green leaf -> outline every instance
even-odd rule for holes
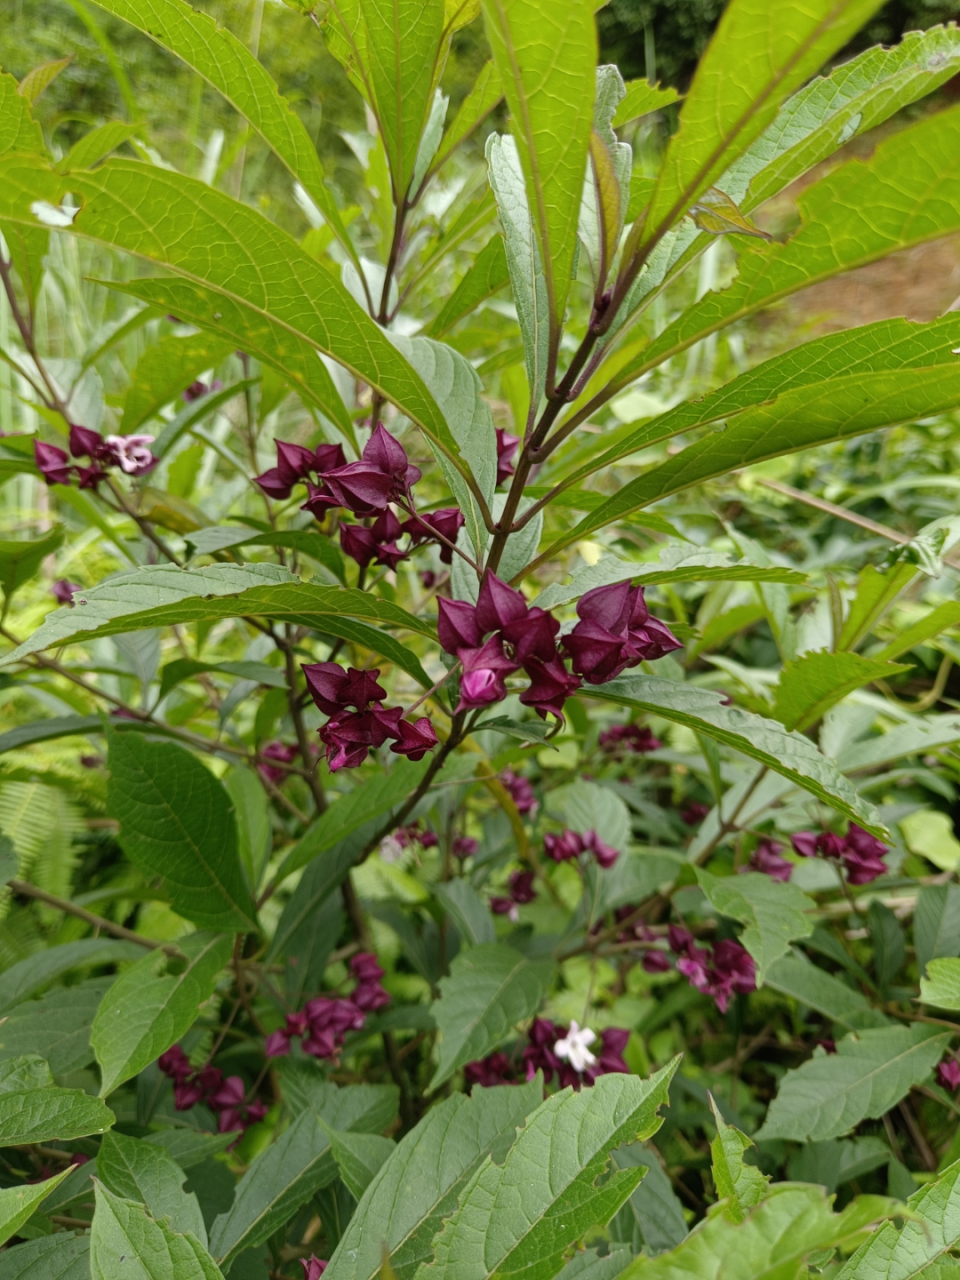
[[[101,1004],[92,1028],[91,1039],[102,1073],[101,1097],[105,1097],[122,1082],[134,1076],[177,1042],[195,1021],[199,1007],[212,993],[219,975],[229,958],[232,942],[230,936],[196,933],[181,939],[177,946],[186,957],[186,963],[172,960],[161,951],[155,951],[127,969],[115,982]]]
[[[364,1084],[339,1086],[326,1079],[318,1065],[312,1061],[286,1059],[280,1064],[285,1097],[294,1111],[310,1111],[332,1130],[377,1134],[391,1126],[396,1118],[399,1102],[398,1086]]]
[[[272,834],[270,813],[267,796],[254,770],[238,764],[231,769],[224,779],[224,786],[232,802],[238,837],[238,852],[248,884],[254,892],[259,885],[263,870],[272,848]]]
[[[838,649],[853,649],[866,639],[876,623],[918,573],[917,566],[909,561],[901,561],[882,570],[868,564],[859,574],[856,593],[850,604],[837,644]]]
[[[186,1170],[222,1152],[236,1141],[235,1136],[231,1134],[210,1134],[188,1129],[163,1129],[157,1132],[145,1135],[142,1141],[162,1148],[180,1168]]]
[[[154,1221],[141,1205],[114,1195],[100,1182],[95,1187],[96,1204],[90,1241],[90,1280],[115,1280],[122,1275],[132,1280],[222,1280],[222,1274],[198,1239],[190,1234],[178,1234],[164,1223]]]
[[[21,1092],[31,1089],[52,1086],[53,1082],[49,1066],[44,1059],[35,1054],[30,1054],[17,1059],[0,1064],[0,1093]]]
[[[115,1117],[100,1099],[91,1097],[79,1089],[30,1086],[4,1090],[0,1095],[0,1147],[59,1141],[103,1133],[113,1125]]]
[[[481,70],[470,92],[463,101],[454,119],[445,132],[440,146],[431,166],[428,176],[437,172],[460,144],[489,114],[503,97],[502,86],[492,61],[487,61]]]
[[[788,951],[790,941],[811,935],[814,927],[816,903],[795,885],[782,882],[762,873],[750,872],[721,878],[697,867],[698,881],[710,903],[721,913],[743,923],[746,927],[740,940],[754,958],[757,968],[757,986],[763,985],[769,966]]]
[[[145,350],[133,371],[123,410],[122,426],[125,434],[136,432],[146,421],[157,414],[161,408],[191,384],[205,371],[218,365],[233,349],[233,343],[202,333],[183,336],[169,334]]]
[[[331,1280],[377,1280],[381,1271],[381,1242],[386,1243],[398,1280],[411,1280],[421,1263],[430,1262],[432,1239],[455,1208],[462,1191],[491,1151],[499,1160],[513,1141],[516,1129],[542,1101],[542,1084],[539,1078],[515,1087],[475,1088],[470,1097],[457,1093],[432,1107],[414,1129],[406,1134],[376,1174],[359,1203],[327,1270]],[[410,1187],[417,1187],[417,1195],[408,1194]]]
[[[632,1143],[618,1148],[614,1153],[614,1161],[621,1168],[643,1165],[648,1169],[641,1181],[610,1224],[611,1239],[626,1242],[635,1254],[641,1251],[653,1256],[679,1244],[688,1233],[682,1206],[651,1144]]]
[[[17,1233],[18,1229],[31,1217],[35,1209],[66,1176],[71,1171],[69,1167],[60,1173],[39,1183],[23,1186],[13,1186],[0,1189],[0,1243],[4,1242]]]
[[[262,662],[250,661],[227,662],[221,663],[190,659],[177,659],[162,668],[159,695],[161,700],[179,683],[203,672],[220,672],[246,680],[253,680],[260,684],[273,688],[286,688],[285,674],[278,668],[271,667]]]
[[[548,975],[544,963],[533,963],[504,943],[491,943],[472,948],[458,955],[451,965],[449,975],[440,981],[441,998],[433,1003],[432,1010],[440,1034],[439,1061],[429,1087],[432,1092],[467,1062],[483,1057],[497,1047],[510,1033],[516,1024],[533,1016],[544,997]]]
[[[538,0],[483,0],[485,25],[495,65],[505,93],[544,271],[553,348],[556,352],[573,266],[579,213],[593,118],[597,52],[596,30],[591,0],[569,0],[561,6]]]
[[[950,1033],[934,1032],[927,1025],[915,1023],[910,1026],[898,1026],[858,1032],[837,1042],[837,1053],[828,1055],[818,1047],[809,1061],[784,1076],[757,1140],[784,1138],[801,1142],[824,1140],[850,1132],[862,1119],[878,1119],[904,1097],[914,1085],[926,1081],[950,1040]]]
[[[883,734],[847,745],[842,750],[837,761],[838,766],[845,774],[889,764],[903,756],[921,755],[960,740],[960,716],[954,715],[914,717],[910,722],[898,725]]]
[[[428,333],[431,338],[439,339],[462,318],[471,312],[483,301],[504,287],[511,280],[503,238],[496,234],[480,252],[474,261],[429,327]]]
[[[264,545],[288,548],[307,555],[331,570],[341,583],[345,582],[344,563],[342,553],[334,541],[326,535],[310,530],[284,530],[263,532],[236,526],[210,526],[196,531],[189,540],[194,550],[194,555],[213,554],[222,550],[243,545]]]
[[[489,182],[496,198],[496,204],[504,234],[506,260],[524,348],[527,379],[532,405],[539,404],[545,387],[550,347],[550,313],[547,285],[515,139],[491,134],[485,143]]]
[[[718,1196],[728,1201],[722,1213],[732,1222],[742,1222],[748,1211],[756,1206],[765,1197],[769,1177],[754,1166],[743,1163],[743,1154],[754,1143],[736,1127],[726,1124],[712,1096],[708,1095],[717,1131],[717,1137],[711,1142],[712,1172]]]
[[[781,103],[848,42],[879,5],[879,0],[820,0],[787,8],[769,5],[761,0],[735,0],[728,7],[698,67],[681,113],[679,129],[670,141],[661,168],[658,184],[643,228],[642,243],[654,243],[772,122]],[[730,66],[737,66],[737,75],[730,75]]]
[[[880,1137],[868,1136],[863,1138],[807,1144],[793,1153],[788,1162],[788,1172],[791,1180],[823,1185],[831,1192],[843,1183],[862,1178],[865,1174],[889,1163],[891,1155],[889,1145]]]
[[[18,83],[11,74],[0,72],[0,155],[10,152],[45,153],[45,147],[40,127],[30,113],[28,98],[20,93]]]
[[[356,261],[356,255],[324,176],[313,140],[287,101],[279,93],[271,75],[241,41],[207,15],[175,0],[147,0],[147,4],[128,0],[96,0],[102,8],[131,24],[192,67],[244,116],[318,206],[340,243]]]
[[[920,998],[922,1002],[944,1009],[960,1010],[960,959],[953,957],[942,957],[928,961],[927,976],[920,979]]]
[[[67,57],[46,62],[31,69],[19,83],[17,92],[32,105],[53,81],[72,61],[72,54]]]
[[[349,834],[331,848],[325,850],[310,862],[285,906],[271,943],[269,958],[273,960],[292,951],[296,940],[300,938],[325,902],[346,877],[363,848],[368,829],[366,825],[357,832]]]
[[[909,1197],[907,1204],[912,1215],[899,1229],[892,1223],[886,1222],[870,1235],[836,1273],[836,1280],[909,1280],[921,1274],[928,1276],[926,1269],[960,1241],[960,1164],[955,1163],[940,1172],[938,1177]],[[934,1274],[928,1280],[937,1280]]]
[[[551,609],[577,599],[593,588],[627,580],[640,579],[645,587],[666,583],[690,581],[744,581],[777,582],[801,586],[805,579],[798,571],[777,566],[770,567],[757,565],[746,559],[737,560],[725,553],[701,550],[679,545],[667,545],[660,550],[659,560],[639,562],[623,560],[613,556],[605,556],[594,565],[582,567],[574,572],[568,585],[551,584],[537,598],[535,603],[544,609]]]
[[[773,714],[789,730],[804,731],[819,721],[826,712],[856,689],[880,679],[886,679],[911,669],[911,667],[863,657],[853,653],[833,653],[825,650],[808,652],[785,664],[776,687]]]
[[[914,938],[918,968],[922,977],[929,962],[935,958],[960,956],[960,886],[953,884],[939,885],[925,885],[919,889],[914,915]]]
[[[255,908],[243,878],[237,847],[236,825],[229,799],[221,783],[194,755],[178,746],[108,729],[108,812],[120,822],[120,843],[130,860],[152,874],[163,877],[174,911],[203,926],[215,929],[247,930],[255,926]]]
[[[804,1263],[810,1256],[836,1247],[854,1238],[877,1218],[893,1216],[898,1203],[879,1196],[862,1196],[851,1202],[840,1215],[831,1213],[832,1199],[823,1187],[783,1183],[772,1186],[765,1199],[738,1224],[721,1214],[710,1216],[675,1249],[654,1259],[638,1258],[622,1274],[622,1280],[729,1280],[765,1280],[769,1277],[797,1278],[807,1272]]]
[[[333,801],[325,812],[308,829],[286,856],[278,873],[278,879],[282,879],[310,862],[320,854],[332,849],[360,827],[399,806],[415,790],[429,765],[429,758],[419,762],[400,759],[391,763],[390,768],[376,774],[351,791]]]
[[[329,1129],[328,1133],[332,1152],[339,1168],[341,1177],[353,1196],[359,1201],[374,1177],[395,1149],[395,1143],[390,1139],[374,1134],[339,1133]]]
[[[493,943],[495,939],[495,930],[490,910],[467,879],[456,877],[447,883],[439,882],[434,887],[434,894],[440,901],[444,909],[454,922],[463,942],[474,946]]]
[[[51,1236],[45,1236],[10,1247],[0,1253],[0,1280],[89,1280],[89,1237],[58,1233]]]
[[[48,533],[37,539],[26,541],[0,540],[0,585],[7,603],[17,589],[31,579],[39,569],[44,559],[62,545],[64,537],[64,527],[58,524]]]
[[[626,94],[619,104],[612,120],[613,128],[619,128],[642,116],[661,109],[679,100],[680,96],[673,87],[661,88],[659,84],[652,85],[648,80],[640,79],[626,83]]]
[[[849,781],[801,734],[787,732],[779,723],[733,708],[723,707],[721,695],[661,678],[640,675],[623,677],[600,686],[591,686],[589,696],[651,712],[673,722],[685,725],[736,750],[789,779],[841,813],[881,836],[884,830],[871,806],[867,805]]]
[[[434,400],[389,339],[334,276],[258,212],[187,176],[135,161],[112,159],[91,174],[59,176],[32,158],[14,155],[0,162],[0,217],[35,225],[31,207],[39,198],[58,206],[65,193],[73,193],[83,206],[72,221],[71,232],[132,254],[207,286],[225,299],[257,309],[337,361],[397,406],[455,461],[459,458],[456,445]],[[130,219],[130,208],[147,209],[144,219]],[[214,300],[210,319],[220,308]]]
[[[611,1150],[624,1142],[647,1138],[660,1127],[659,1107],[667,1102],[669,1082],[678,1064],[678,1058],[646,1081],[631,1075],[606,1075],[578,1093],[566,1089],[550,1097],[533,1113],[500,1164],[488,1158],[461,1194],[459,1205],[434,1240],[434,1262],[419,1269],[420,1280],[476,1280],[521,1273],[533,1280],[548,1280],[557,1273],[572,1241],[580,1239],[593,1227],[605,1225],[641,1179],[643,1168],[614,1171],[597,1187],[601,1175],[609,1168]]]
[[[31,638],[2,659],[1,666],[47,648],[153,627],[255,615],[335,634],[339,625],[348,631],[352,617],[387,626],[400,626],[432,638],[431,625],[391,603],[359,590],[302,583],[279,565],[264,564],[237,566],[217,564],[186,570],[167,565],[152,566],[116,576],[85,592],[77,608],[65,607],[51,612]],[[373,628],[363,628],[363,635],[375,636]]]
[[[936,636],[948,628],[956,626],[960,621],[960,604],[951,601],[940,605],[932,609],[922,618],[912,625],[899,630],[895,639],[878,652],[871,655],[876,659],[894,659]]]
[[[154,1220],[167,1219],[170,1230],[179,1234],[190,1233],[206,1246],[206,1229],[196,1194],[183,1191],[184,1172],[163,1148],[119,1133],[109,1133],[104,1137],[97,1158],[98,1177],[109,1191],[125,1199],[142,1203]]]
[[[615,1244],[609,1252],[601,1256],[593,1249],[578,1251],[558,1275],[558,1280],[614,1280],[619,1277],[632,1255],[628,1248],[618,1248]]]
[[[338,1173],[327,1134],[311,1112],[303,1112],[278,1139],[259,1154],[238,1183],[233,1204],[227,1212],[219,1215],[210,1230],[210,1250],[227,1270],[238,1255],[263,1243],[320,1189],[333,1181]]]
[[[865,996],[836,977],[794,954],[781,956],[767,971],[765,985],[821,1013],[836,1023],[851,1030],[887,1025],[889,1020],[877,1010],[872,1009]]]
[[[56,987],[38,1000],[26,1000],[9,1010],[0,1028],[0,1059],[16,1058],[25,1053],[40,1054],[49,1064],[54,1075],[61,1076],[88,1065],[95,1058],[90,1043],[90,1030],[99,1004],[114,978],[101,976],[69,987]]]
[[[92,129],[74,144],[57,166],[61,172],[89,169],[124,143],[132,139],[140,130],[140,125],[121,121],[109,121],[104,124]]]
[[[35,995],[60,977],[75,970],[91,966],[140,959],[143,954],[143,948],[134,943],[100,937],[82,939],[52,947],[13,965],[0,974],[0,1015],[6,1013],[11,1007]]]
[[[129,282],[103,281],[104,286],[140,299],[228,341],[230,345],[254,356],[283,377],[305,402],[316,404],[350,439],[353,432],[351,419],[331,376],[312,343],[296,334],[255,307],[225,296],[195,281],[166,277],[137,279]],[[232,389],[213,393],[193,405],[193,417],[198,420],[207,405],[210,410],[244,388],[236,383]],[[172,441],[166,436],[172,424],[157,439],[164,441],[167,449]],[[184,412],[188,420],[191,415],[189,407]]]

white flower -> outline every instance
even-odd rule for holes
[[[402,857],[404,849],[401,843],[393,835],[389,835],[380,842],[379,850],[382,861],[388,864],[392,864]]]
[[[597,1060],[594,1054],[589,1050],[589,1046],[597,1040],[596,1034],[587,1027],[581,1029],[576,1021],[572,1021],[566,1037],[557,1041],[554,1046],[554,1052],[561,1058],[569,1062],[573,1069],[580,1073],[595,1064]]]
[[[124,472],[131,474],[151,464],[153,456],[149,446],[155,439],[152,435],[141,434],[128,436],[110,435],[105,438],[105,443],[113,448],[120,466]]]

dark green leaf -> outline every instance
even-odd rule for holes
[[[478,255],[429,328],[429,336],[436,339],[440,338],[461,319],[475,309],[480,303],[505,286],[510,279],[503,239],[495,235]]]
[[[650,1257],[678,1245],[687,1235],[687,1227],[681,1204],[651,1144],[633,1143],[618,1148],[614,1153],[614,1161],[620,1169],[644,1165],[647,1172],[610,1224],[611,1239],[626,1242],[635,1254],[642,1250]]]
[[[467,879],[456,877],[445,883],[441,882],[434,886],[434,892],[456,925],[463,941],[473,946],[494,943],[495,931],[491,912]]]
[[[64,536],[64,527],[58,524],[51,531],[40,538],[28,541],[0,540],[0,584],[7,602],[17,589],[31,579],[39,569],[44,559],[55,552],[62,544]]]
[[[766,977],[766,986],[795,999],[803,1005],[816,1010],[840,1025],[854,1030],[885,1025],[889,1020],[878,1010],[873,1010],[868,1001],[862,994],[826,971],[793,954],[782,957],[771,966]]]
[[[390,1139],[374,1134],[340,1133],[331,1129],[328,1133],[333,1154],[344,1182],[358,1202],[376,1174],[395,1149],[395,1143]]]
[[[154,1220],[168,1219],[169,1229],[180,1234],[191,1233],[206,1245],[206,1229],[196,1196],[183,1190],[184,1172],[162,1147],[117,1133],[109,1133],[104,1137],[97,1159],[98,1177],[110,1191],[124,1199],[141,1202]]]
[[[59,1233],[51,1236],[42,1236],[9,1248],[0,1253],[0,1280],[89,1280],[89,1237]]]
[[[795,885],[782,882],[762,873],[752,872],[720,878],[698,867],[697,877],[708,901],[722,913],[746,925],[741,940],[756,962],[758,986],[762,985],[769,966],[788,951],[790,941],[807,936],[814,930],[816,903]]]
[[[103,1133],[113,1125],[115,1116],[100,1099],[91,1097],[80,1090],[55,1087],[4,1089],[0,1096],[0,1147],[14,1146],[26,1143],[43,1143],[53,1141],[66,1141],[74,1138]]]
[[[221,550],[242,545],[270,545],[291,549],[309,556],[329,569],[341,582],[345,584],[345,571],[342,553],[336,543],[326,535],[308,530],[287,530],[262,533],[255,530],[235,526],[229,527],[212,526],[197,531],[190,539],[195,554],[212,554]]]
[[[92,966],[140,959],[143,955],[143,948],[130,942],[100,937],[83,939],[53,947],[11,966],[0,975],[0,1016],[12,1007],[33,996],[60,977],[75,970]]]
[[[30,1053],[40,1054],[49,1064],[54,1075],[61,1076],[88,1065],[95,1058],[90,1043],[90,1030],[98,1007],[113,978],[106,977],[91,979],[69,987],[56,987],[38,1000],[28,1000],[9,1009],[0,1028],[0,1058],[7,1059]]]
[[[960,956],[960,886],[948,884],[944,885],[928,885],[921,887],[918,894],[914,916],[914,938],[918,968],[922,977],[930,960],[941,957],[951,957]]]
[[[191,1234],[178,1234],[165,1223],[153,1221],[141,1204],[114,1195],[100,1182],[95,1187],[96,1207],[90,1241],[90,1280],[117,1280],[120,1275],[129,1275],[132,1280],[211,1280],[221,1280],[221,1273],[199,1240]]]

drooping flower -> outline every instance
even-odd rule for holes
[[[720,939],[709,949],[698,947],[688,930],[671,925],[668,930],[669,947],[678,957],[676,967],[696,989],[712,996],[721,1012],[725,1012],[732,994],[753,991],[756,984],[755,965],[752,957],[740,943],[732,939]]]
[[[403,708],[385,708],[382,703],[387,693],[378,682],[379,668],[367,671],[352,668],[345,670],[336,663],[323,662],[301,665],[309,691],[317,707],[330,717],[317,732],[326,749],[328,767],[333,771],[346,767],[356,767],[366,759],[371,748],[379,748],[389,741],[393,752],[419,759],[438,742],[429,719],[423,717],[412,723],[403,721]]]
[[[752,870],[764,873],[783,882],[788,882],[791,877],[794,864],[781,856],[783,846],[779,842],[765,838],[758,845],[751,856],[749,864],[738,868],[742,873]]]
[[[451,851],[454,856],[460,859],[464,859],[476,855],[479,849],[479,843],[475,838],[463,835],[456,835],[451,844]]]
[[[464,1068],[464,1080],[469,1085],[479,1085],[483,1087],[491,1087],[513,1082],[513,1069],[509,1058],[502,1052],[495,1052],[482,1059],[467,1063]]]
[[[519,670],[518,664],[509,659],[504,652],[502,641],[496,636],[491,636],[482,646],[472,649],[461,649],[458,654],[463,670],[460,681],[460,698],[457,711],[485,707],[506,697],[505,677]]]
[[[439,557],[441,562],[448,565],[452,563],[453,547],[456,543],[459,530],[464,526],[465,518],[459,508],[445,508],[433,512],[420,514],[411,517],[403,524],[403,530],[411,536],[411,546],[416,546],[425,541],[436,541],[440,547]]]
[[[623,1053],[629,1040],[630,1033],[628,1029],[610,1027],[601,1031],[599,1051],[595,1055],[596,1060],[594,1065],[587,1068],[583,1073],[586,1080],[591,1083],[600,1075],[615,1073],[629,1074],[629,1068],[623,1058]]]
[[[634,753],[643,754],[662,749],[663,743],[655,737],[649,727],[631,723],[617,725],[599,734],[599,745],[601,749],[617,757],[628,751]]]
[[[430,750],[437,746],[439,741],[429,717],[421,717],[412,722],[402,719],[398,722],[399,738],[392,743],[391,750],[398,754],[404,755],[413,761],[419,761]]]
[[[534,872],[517,870],[511,873],[509,880],[508,896],[496,896],[491,898],[490,906],[494,914],[507,915],[515,924],[519,919],[518,906],[527,904],[535,900],[537,895],[533,887]]]
[[[520,694],[519,700],[522,705],[533,707],[541,718],[546,719],[548,712],[563,721],[563,707],[567,698],[581,687],[581,678],[567,671],[559,657],[554,655],[547,663],[535,657],[526,659],[523,669],[531,681],[529,687]]]
[[[358,516],[372,515],[387,508],[390,501],[409,500],[410,489],[421,477],[421,471],[409,462],[406,452],[397,440],[379,423],[364,447],[360,460],[325,472],[323,476],[326,485],[339,505],[345,507]]]
[[[369,953],[361,952],[353,956],[350,961],[351,972],[358,982],[351,996],[352,1002],[359,1008],[366,1012],[374,1011],[389,1004],[391,997],[380,984],[385,972],[379,965],[375,956]]]
[[[66,485],[70,484],[73,469],[70,464],[68,455],[64,450],[36,439],[33,443],[35,462],[47,485],[61,484]]]
[[[937,1082],[945,1089],[955,1091],[960,1085],[960,1064],[955,1058],[948,1058],[937,1065]]]
[[[593,589],[585,594],[577,604],[576,610],[580,620],[563,641],[564,648],[572,660],[572,669],[590,684],[603,684],[642,661],[656,659],[682,646],[666,625],[650,615],[644,600],[643,588],[624,582]]]
[[[680,812],[680,817],[682,822],[688,826],[697,826],[707,817],[710,812],[710,806],[697,801],[690,801]]]
[[[261,776],[273,785],[278,786],[288,778],[288,771],[268,762],[277,761],[283,764],[289,764],[295,759],[298,753],[297,747],[274,740],[265,745],[259,754],[257,769]]]
[[[323,444],[313,449],[290,442],[276,441],[277,455],[277,466],[256,477],[255,481],[267,496],[280,500],[288,499],[297,483],[307,483],[309,492],[312,476],[321,476],[324,472],[347,464],[341,445]],[[333,501],[329,505],[338,505]]]
[[[51,593],[58,602],[69,607],[73,607],[73,594],[82,589],[79,585],[71,582],[65,578],[55,581],[51,589]]]
[[[544,835],[544,851],[549,858],[558,863],[578,858],[583,851],[583,843],[579,835],[572,831],[566,830],[560,834],[548,833]]]
[[[185,402],[191,403],[199,399],[213,391],[221,389],[223,383],[219,380],[215,379],[209,386],[201,380],[196,380],[189,385],[182,393],[182,397]]]
[[[531,785],[528,779],[515,773],[509,769],[505,769],[500,776],[500,780],[512,798],[519,814],[535,814],[539,806]]]
[[[329,1264],[327,1260],[322,1260],[311,1254],[310,1258],[301,1258],[300,1261],[304,1274],[303,1280],[320,1280],[324,1272]]]
[[[796,832],[791,837],[791,842],[796,852],[804,857],[818,856],[844,863],[848,883],[855,885],[869,883],[888,871],[882,857],[887,851],[886,846],[855,823],[851,823],[846,836],[842,837],[832,832]]]
[[[584,851],[592,852],[599,866],[605,869],[611,868],[619,856],[619,850],[603,842],[594,830],[589,830],[583,837],[583,845]]]
[[[401,551],[395,540],[402,535],[402,525],[388,507],[377,518],[369,528],[354,524],[340,524],[340,541],[342,550],[357,562],[361,568],[366,568],[372,561],[395,570],[398,564],[407,557],[407,552]]]
[[[495,428],[496,437],[497,463],[496,486],[501,485],[515,470],[512,460],[520,441],[520,437],[512,434],[501,428]]]

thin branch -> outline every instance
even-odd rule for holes
[[[88,911],[69,901],[48,893],[27,882],[17,879],[11,879],[6,886],[14,893],[39,900],[50,906],[81,919],[98,930],[119,938],[136,944],[149,950],[162,950],[168,955],[183,959],[183,954],[176,946],[151,940],[109,920]]]

